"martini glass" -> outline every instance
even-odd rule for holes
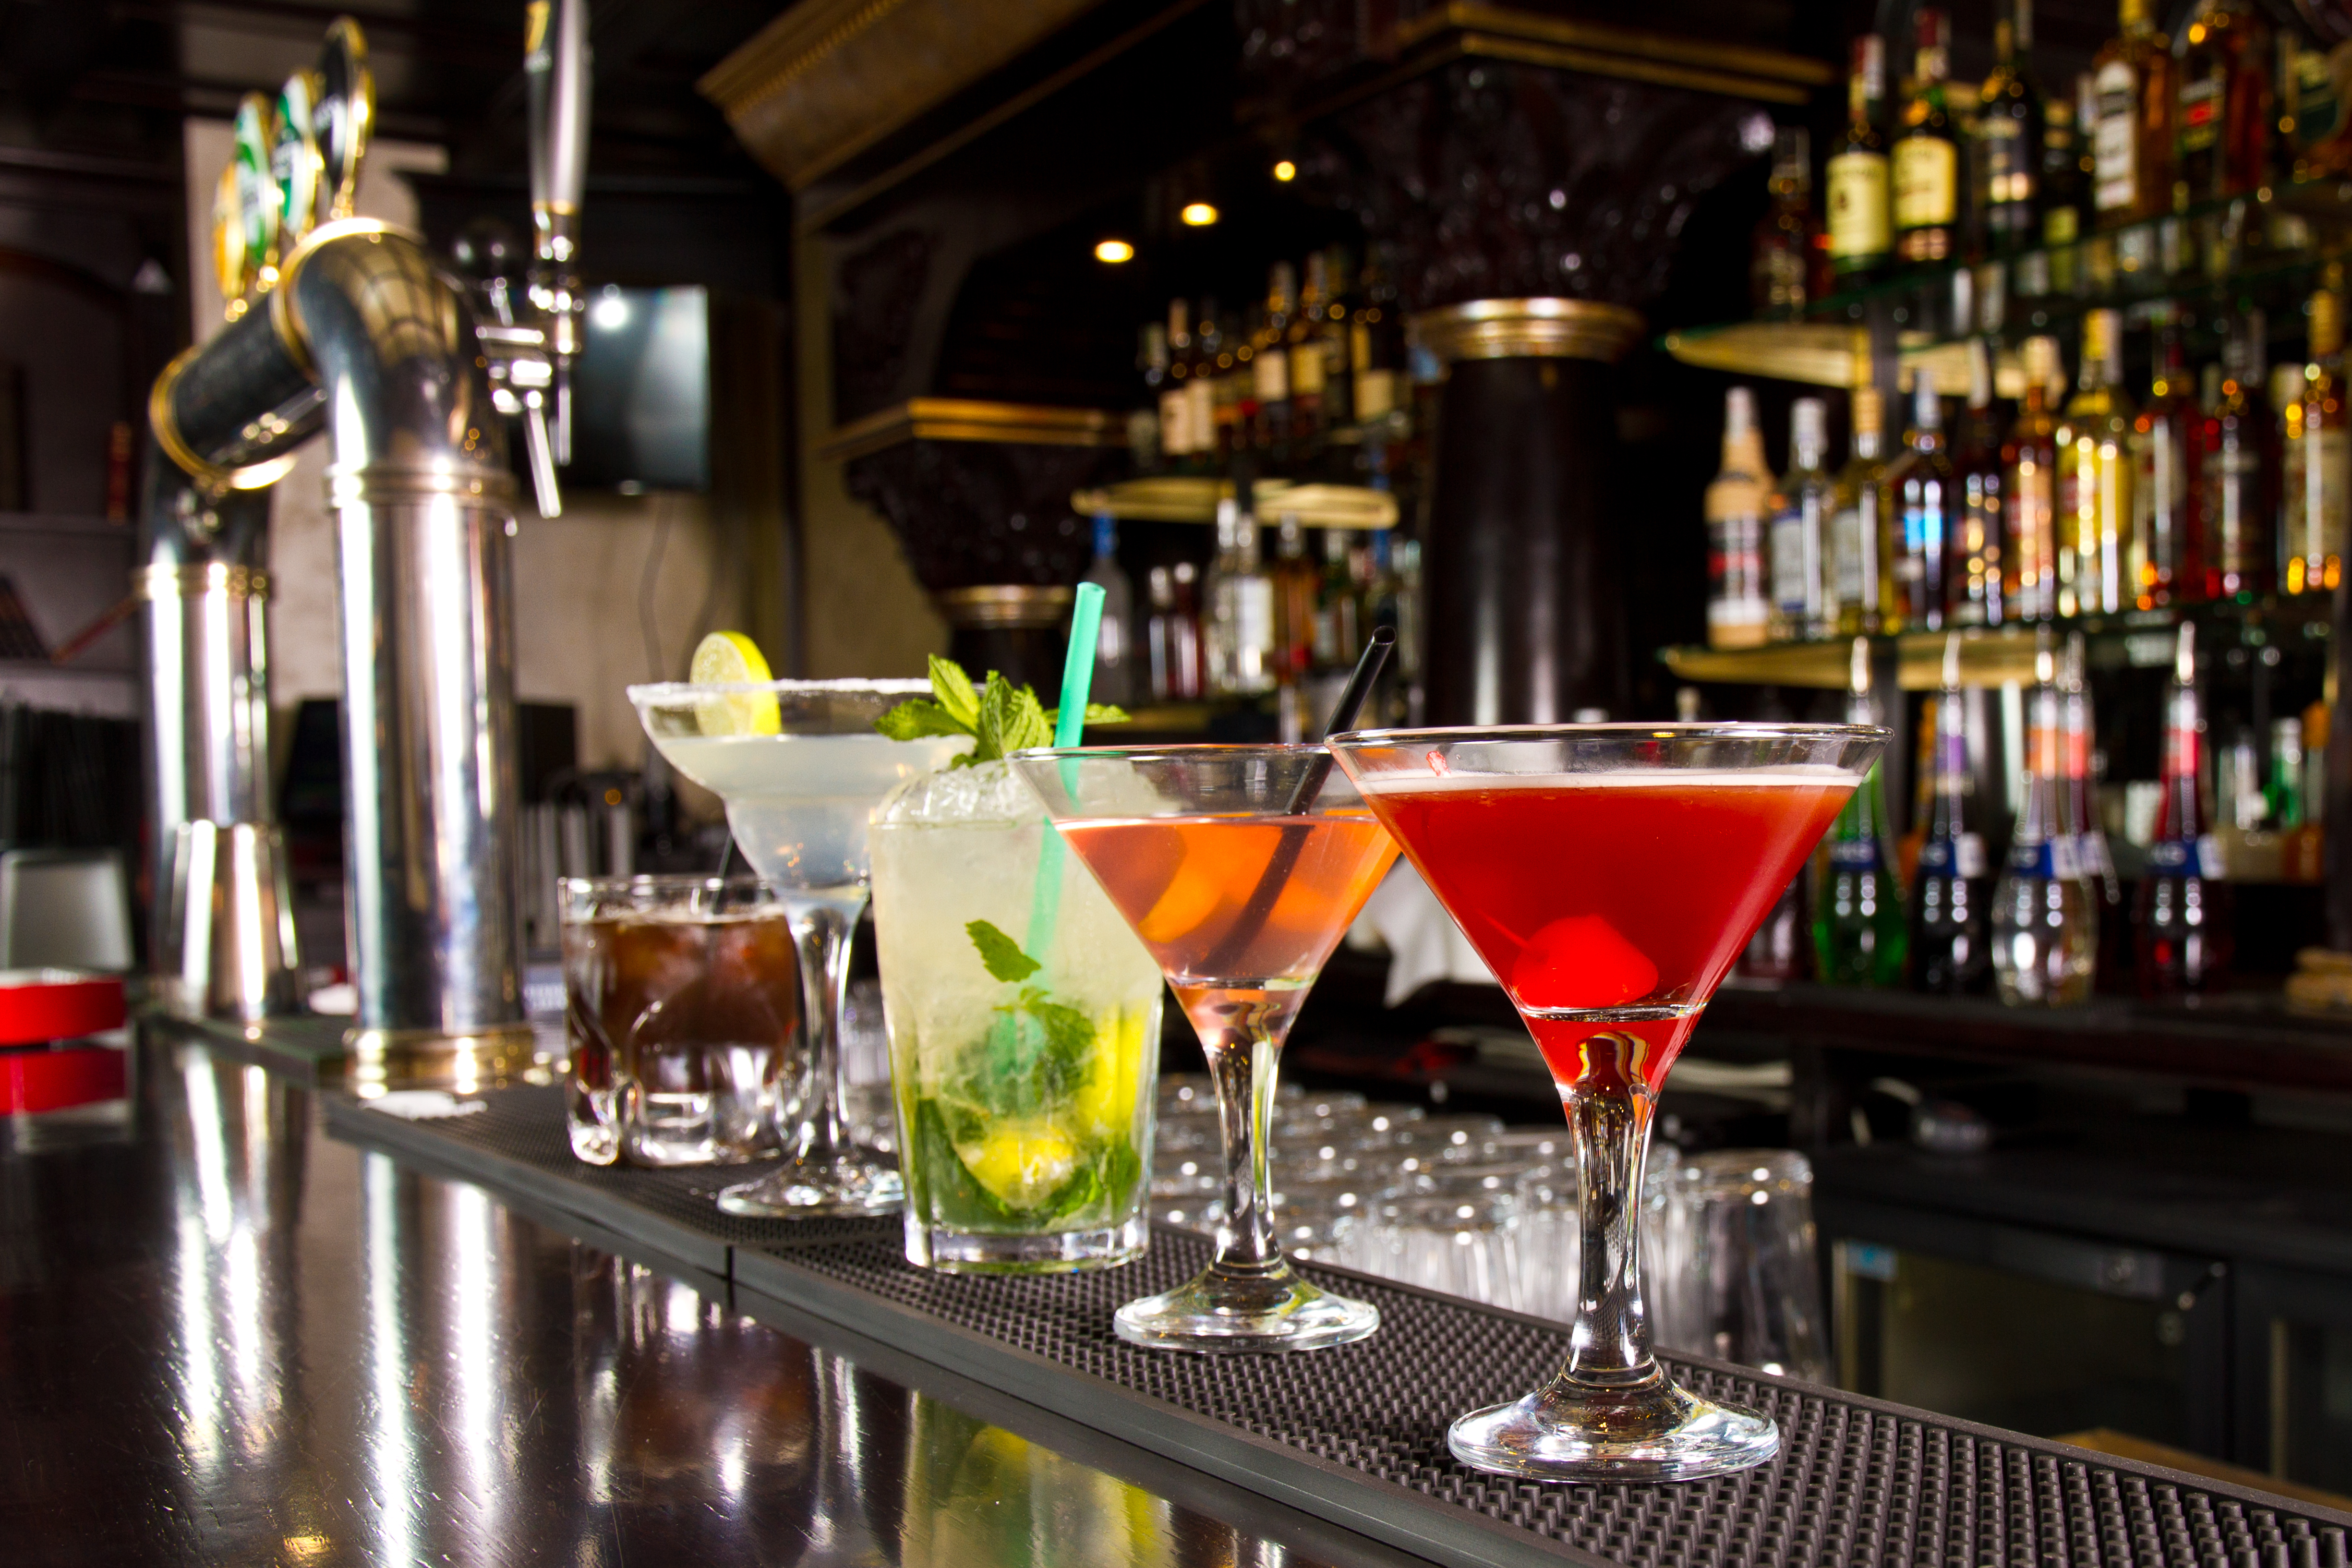
[[[903,700],[929,694],[929,682],[918,680],[841,680],[712,684],[666,683],[628,688],[647,733],[672,767],[722,798],[736,845],[782,903],[795,942],[809,1047],[807,1086],[797,1104],[779,1105],[779,1139],[790,1152],[783,1165],[765,1177],[722,1190],[718,1206],[734,1215],[787,1217],[889,1213],[902,1201],[901,1177],[887,1156],[851,1142],[841,1117],[839,1026],[847,981],[850,938],[869,897],[868,816],[874,805],[904,779],[937,769],[972,742],[961,735],[898,742],[875,732],[875,720]]]
[[[1268,1151],[1280,1048],[1322,965],[1395,857],[1396,847],[1320,746],[1204,745],[1153,749],[1084,748],[1028,752],[1012,759],[1076,853],[1158,962],[1201,1039],[1216,1090],[1224,1154],[1224,1211],[1210,1268],[1180,1289],[1125,1304],[1114,1317],[1119,1338],[1150,1348],[1203,1352],[1306,1350],[1364,1338],[1379,1326],[1376,1308],[1323,1291],[1296,1274],[1274,1237]]]
[[[1526,1398],[1461,1416],[1448,1433],[1454,1456],[1477,1469],[1541,1479],[1691,1479],[1759,1465],[1778,1451],[1779,1431],[1768,1415],[1700,1398],[1676,1386],[1652,1356],[1636,1250],[1643,1163],[1658,1089],[1720,980],[1880,752],[1887,732],[1870,727],[1740,725],[1596,725],[1360,731],[1330,737],[1330,750],[1509,994],[1549,1064],[1561,1096],[1581,1172],[1581,1266],[1569,1355],[1557,1378]]]

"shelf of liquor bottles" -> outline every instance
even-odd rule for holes
[[[1832,387],[1871,385],[1877,372],[1874,345],[1887,343],[1906,382],[1923,366],[1948,395],[1970,387],[1969,341],[1990,344],[1995,396],[2021,397],[2026,379],[2021,344],[2034,334],[2074,335],[2085,311],[2116,309],[2133,325],[2168,326],[2189,335],[2221,330],[2227,318],[2263,310],[2282,340],[2300,336],[2299,321],[2310,290],[2339,276],[2352,237],[2352,179],[2325,178],[2283,184],[2116,227],[2079,241],[1969,263],[1950,262],[1896,268],[1809,300],[1789,314],[1677,330],[1658,339],[1661,350],[1693,366]]]
[[[2331,595],[2314,593],[2073,617],[2048,622],[1914,631],[1872,637],[1875,660],[1892,659],[1901,690],[1931,691],[1941,686],[1948,637],[1959,636],[1961,682],[1969,688],[2030,684],[2035,679],[2035,651],[2044,635],[2081,632],[2086,639],[2089,665],[2094,670],[2164,669],[2175,658],[2175,629],[2184,619],[2198,623],[2209,648],[2277,648],[2283,657],[2305,650],[2316,651],[2331,635]],[[1660,650],[1659,658],[1685,681],[1829,690],[1844,689],[1850,679],[1852,638],[1837,637],[1735,648],[1671,647]]]

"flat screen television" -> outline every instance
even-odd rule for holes
[[[709,485],[709,296],[702,287],[629,288],[608,285],[591,289],[585,316],[583,353],[572,369],[572,462],[561,477],[567,487],[637,493],[651,490],[705,490]]]

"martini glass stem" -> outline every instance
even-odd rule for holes
[[[850,944],[859,910],[823,902],[793,910],[789,916],[802,980],[803,1024],[808,1047],[808,1079],[796,1128],[779,1129],[795,1161],[828,1161],[847,1146],[842,1121],[840,1026],[848,987]]]
[[[1284,1269],[1283,1257],[1274,1239],[1268,1144],[1276,1088],[1280,1042],[1255,1030],[1235,1027],[1203,1037],[1204,1052],[1216,1090],[1224,1149],[1224,1220],[1219,1227],[1213,1271],[1233,1277],[1263,1276]]]
[[[1655,1104],[1655,1090],[1637,1073],[1601,1068],[1604,1042],[1625,1037],[1602,1036],[1586,1043],[1587,1057],[1597,1069],[1563,1096],[1581,1176],[1579,1207],[1580,1248],[1578,1307],[1561,1381],[1593,1388],[1623,1389],[1654,1381],[1661,1375],[1654,1359],[1641,1285],[1638,1239],[1643,1173]]]

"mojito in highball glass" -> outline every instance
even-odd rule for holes
[[[1026,785],[1001,761],[945,771],[909,781],[875,810],[870,829],[875,921],[899,1131],[907,1256],[913,1264],[957,1272],[1031,1273],[1110,1267],[1139,1257],[1148,1241],[1148,1178],[1163,989],[1160,970],[1090,876],[1064,848]]]

